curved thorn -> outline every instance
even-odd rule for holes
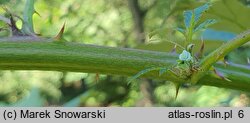
[[[176,54],[176,50],[177,46],[175,43],[173,50],[172,48],[171,53]]]
[[[42,16],[35,10],[34,9],[34,13],[38,15],[40,17]]]
[[[194,44],[189,44],[187,47],[187,51],[192,54],[192,49],[193,51]]]
[[[218,71],[213,67],[214,68],[212,68],[215,74],[220,78],[227,81],[231,82],[231,80],[230,80],[223,75],[223,74]]]
[[[179,93],[180,85],[181,84],[177,83],[174,82],[175,87],[176,89],[175,100],[176,100]]]
[[[225,67],[227,67],[229,64],[229,62],[224,58],[223,57],[223,62]]]
[[[65,27],[65,21],[64,23],[58,34],[57,33],[56,37],[53,38],[57,41],[58,41],[62,39],[63,37],[63,35]]]

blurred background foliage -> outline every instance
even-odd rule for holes
[[[33,14],[35,32],[44,37],[53,37],[58,33],[64,22],[66,23],[66,28],[64,36],[67,41],[78,42],[89,44],[102,45],[116,47],[128,47],[140,49],[170,52],[174,46],[170,41],[182,43],[184,37],[174,29],[178,27],[183,27],[183,10],[192,9],[207,2],[212,2],[213,6],[208,10],[203,19],[211,18],[215,18],[218,22],[203,32],[195,36],[196,51],[199,48],[202,38],[205,42],[205,48],[207,53],[215,49],[225,42],[233,38],[241,32],[250,28],[250,1],[248,0],[94,0],[36,0],[35,9],[40,14]],[[250,106],[250,93],[233,90],[206,86],[198,87],[199,86],[191,87],[183,86],[181,89],[177,99],[175,101],[175,88],[172,83],[163,81],[144,79],[137,80],[141,84],[127,85],[127,77],[110,75],[97,75],[93,73],[56,72],[48,71],[0,71],[0,106],[105,106],[197,106],[201,107],[210,106]],[[25,0],[0,0],[0,17],[9,17],[4,8],[6,8],[16,16],[21,16],[25,4]],[[250,55],[249,43],[228,54],[227,59],[230,63],[248,64]],[[9,35],[8,26],[4,22],[0,21],[0,37],[5,37]],[[22,22],[15,16],[17,26],[21,28]],[[154,42],[149,40],[154,38]],[[177,48],[177,53],[181,52]]]

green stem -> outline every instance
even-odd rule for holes
[[[201,70],[196,73],[193,74],[191,81],[192,83],[196,83],[199,79],[203,77],[206,72],[210,69],[213,64],[222,59],[224,59],[224,58],[228,53],[241,46],[249,41],[250,41],[250,32],[249,30],[239,35],[234,39],[228,42],[217,49],[208,55],[203,59],[202,60],[200,64],[200,68]]]
[[[33,24],[33,15],[35,11],[34,8],[34,0],[26,0],[26,2],[23,15],[23,25],[22,30],[23,30],[25,34],[30,34],[34,33]]]
[[[192,15],[190,27],[187,28],[186,40],[185,44],[185,48],[187,48],[187,47],[192,41],[193,33],[193,29],[195,25],[195,21],[194,23],[195,19],[194,21],[195,18],[193,13]],[[194,11],[193,12],[194,14]]]
[[[185,44],[185,48],[187,48],[187,47],[192,41],[192,37],[193,33],[192,35],[192,29],[188,29],[188,31]]]
[[[92,73],[109,74],[114,74],[128,76],[134,75],[140,71],[147,68],[154,67],[167,67],[173,66],[178,58],[176,55],[172,55],[164,52],[160,52],[140,50],[124,48],[116,48],[100,46],[88,45],[76,43],[67,42],[63,43],[61,42],[39,41],[10,41],[6,40],[4,41],[0,41],[0,70],[38,70],[61,71],[84,72]],[[201,85],[206,85],[229,88],[250,91],[250,75],[250,70],[245,67],[241,67],[233,65],[226,68],[218,64],[217,68],[224,74],[229,76],[232,82],[228,82],[219,78],[215,76],[214,77],[212,72],[207,74],[197,83]],[[144,77],[173,81],[177,79],[166,74],[159,76],[159,71],[153,71],[144,75]],[[232,71],[234,73],[231,75]]]

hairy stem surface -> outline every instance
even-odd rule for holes
[[[6,41],[0,41],[0,70],[37,70],[60,71],[85,72],[92,73],[109,74],[113,74],[129,76],[134,75],[140,71],[147,68],[154,67],[159,67],[172,66],[176,63],[177,57],[176,55],[172,55],[164,52],[160,52],[140,50],[124,48],[116,48],[100,46],[89,45],[76,43],[65,42],[37,41]],[[229,82],[220,78],[216,76],[212,73],[208,73],[204,75],[204,77],[199,80],[198,84],[242,90],[246,91],[250,91],[250,69],[244,66],[236,65],[229,65],[227,68],[220,64],[216,64],[216,68],[231,80],[233,82]],[[159,76],[159,71],[155,71],[147,73],[143,76],[149,78],[168,80],[171,81],[175,81],[175,78],[170,76],[166,74]]]

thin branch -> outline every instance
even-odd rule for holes
[[[250,41],[250,30],[244,32],[239,35],[234,39],[221,46],[217,49],[208,55],[203,59],[202,60],[200,64],[200,68],[201,70],[193,74],[192,79],[191,78],[192,83],[196,83],[199,79],[203,77],[206,72],[211,68],[211,66],[221,59],[222,59],[229,53],[235,49],[241,46],[249,41]],[[250,75],[250,74],[248,75],[249,77]]]

